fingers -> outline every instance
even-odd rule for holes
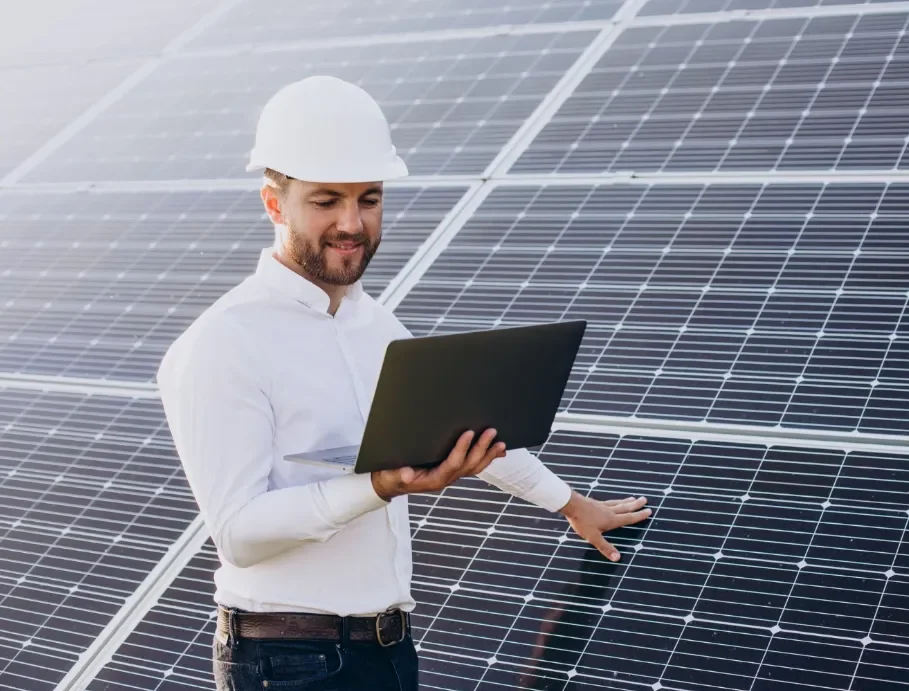
[[[461,471],[461,476],[468,476],[475,475],[482,471],[496,458],[504,452],[504,446],[501,442],[490,446],[495,438],[497,431],[493,428],[489,428],[479,437],[474,445],[471,449]]]
[[[617,527],[622,527],[638,523],[649,517],[652,513],[651,509],[648,508],[638,511],[620,514],[616,516],[618,522]]]
[[[615,562],[619,561],[620,557],[619,553],[613,545],[603,537],[601,536],[595,536],[590,540],[590,544],[596,548],[602,555],[611,561]]]
[[[460,469],[466,461],[474,435],[473,430],[468,430],[461,435],[446,459],[440,465],[428,472],[427,479],[431,482],[443,482],[442,487],[446,486],[456,477]]]
[[[647,499],[643,497],[637,497],[618,501],[613,504],[606,503],[612,509],[614,513],[626,513],[636,511],[644,507],[647,503]]]

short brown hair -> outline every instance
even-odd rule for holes
[[[264,176],[272,186],[276,188],[279,193],[283,195],[287,190],[291,179],[284,174],[267,167],[264,172]]]

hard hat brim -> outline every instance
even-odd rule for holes
[[[246,167],[246,172],[252,172],[269,168],[295,179],[312,182],[333,183],[355,183],[376,182],[403,178],[408,176],[409,172],[406,164],[401,157],[397,156],[391,162],[370,166],[355,166],[341,165],[337,166],[325,165],[314,166],[284,165],[280,162],[271,162],[267,164],[254,156]]]

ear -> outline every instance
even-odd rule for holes
[[[264,205],[266,212],[273,223],[279,225],[283,225],[284,221],[280,206],[280,200],[278,196],[278,191],[273,187],[269,185],[263,185],[260,191],[260,195]]]

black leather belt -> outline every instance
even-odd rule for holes
[[[410,629],[410,614],[398,609],[389,610],[374,617],[342,617],[335,615],[300,613],[255,613],[218,607],[217,636],[222,643],[226,644],[231,634],[231,617],[233,621],[233,637],[237,639],[286,639],[343,642],[346,623],[348,641],[353,642],[373,642],[385,647],[396,644],[406,637]]]

